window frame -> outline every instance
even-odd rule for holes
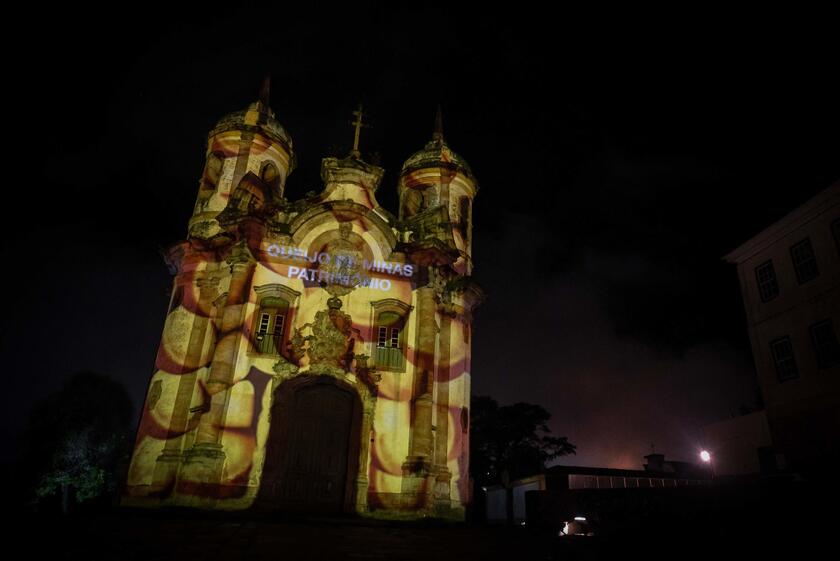
[[[252,321],[251,342],[248,353],[254,355],[268,357],[286,356],[286,349],[292,317],[296,308],[296,303],[300,293],[283,285],[271,284],[253,288],[257,294]],[[268,321],[263,330],[263,318],[268,315]],[[279,333],[277,329],[278,319],[280,324]]]
[[[809,237],[807,237],[789,247],[789,251],[794,269],[797,278],[798,284],[802,285],[818,277],[820,273],[814,249]],[[802,260],[797,261],[796,251],[800,248],[808,247],[810,254],[810,259]],[[813,275],[803,279],[803,267],[811,261],[813,264]]]
[[[371,363],[377,370],[395,372],[405,372],[408,361],[408,344],[407,337],[410,314],[413,307],[399,300],[394,298],[371,302],[372,309],[371,316]],[[383,316],[388,316],[387,321],[383,321]]]
[[[258,339],[259,340],[269,332],[271,321],[271,314],[260,309],[259,314],[259,319],[258,326],[256,331]]]
[[[407,317],[391,309],[378,312],[375,316],[375,331],[377,335],[376,345],[373,350],[373,363],[378,370],[396,371],[400,372],[405,370],[406,358],[406,348],[405,339],[403,335]],[[397,318],[387,323],[383,323],[382,315]],[[396,330],[396,345],[394,345],[394,338]]]
[[[772,259],[768,259],[755,267],[754,271],[760,300],[763,303],[769,302],[778,297],[780,293],[778,281]],[[763,271],[769,271],[771,278],[762,280],[760,274]],[[771,289],[766,297],[764,288],[771,285]]]
[[[799,370],[795,355],[793,343],[789,336],[785,335],[771,341],[769,345],[772,359],[775,367],[778,381],[782,383],[799,378]],[[779,357],[776,351],[779,345],[786,342],[790,349],[789,357]],[[793,367],[793,375],[789,375],[783,372],[783,368],[782,363],[788,361]]]
[[[288,314],[288,306],[284,309],[280,307],[260,305],[257,312],[258,318],[257,328],[255,332],[255,349],[258,354],[263,355],[282,356],[286,339],[285,329],[286,323],[285,319]],[[265,325],[265,330],[263,330],[263,321],[264,317],[268,320]],[[280,329],[278,333],[277,328],[278,318],[280,321]]]
[[[827,369],[836,366],[840,363],[840,345],[838,342],[832,319],[828,318],[814,323],[809,326],[809,332],[814,350],[816,360],[819,369]],[[828,326],[829,332],[832,341],[822,342],[818,340],[817,329]],[[833,356],[826,353],[833,350]],[[833,341],[833,349],[830,348]]]

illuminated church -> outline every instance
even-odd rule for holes
[[[384,170],[363,160],[358,149],[362,114],[356,111],[354,148],[346,158],[325,157],[321,163],[322,192],[293,202],[283,195],[287,177],[295,168],[294,142],[269,107],[267,82],[257,103],[223,118],[209,134],[205,165],[186,239],[168,248],[165,258],[174,276],[171,299],[122,497],[125,505],[383,514],[409,517],[438,516],[461,518],[470,499],[469,466],[470,351],[472,312],[483,296],[472,280],[472,205],[478,186],[468,164],[445,143],[439,114],[431,141],[404,162],[398,180],[398,217],[378,205],[376,195]]]

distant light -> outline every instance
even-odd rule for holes
[[[576,521],[586,521],[586,517],[582,516],[575,516],[574,519]]]
[[[526,525],[526,522],[524,521],[519,525],[524,526]]]
[[[700,457],[703,462],[708,463],[711,461],[711,455],[708,451],[704,450],[700,452]]]
[[[482,488],[481,486],[482,490],[486,492],[487,491],[487,487],[482,486]]]

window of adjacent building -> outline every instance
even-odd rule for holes
[[[799,284],[804,283],[818,276],[819,272],[814,252],[809,237],[790,247],[791,256]]]
[[[756,267],[755,272],[757,282],[760,296],[762,302],[766,302],[778,296],[779,290],[773,265],[771,260],[769,260]]]
[[[796,378],[798,377],[798,370],[794,356],[792,343],[789,337],[786,336],[775,340],[770,343],[771,350],[779,381],[784,381]]]
[[[398,313],[390,311],[383,311],[378,314],[376,321],[376,330],[377,338],[374,353],[374,362],[377,368],[400,371],[404,369],[405,363],[404,317]]]
[[[810,326],[810,332],[816,355],[818,364],[820,368],[828,368],[840,364],[840,347],[837,340],[832,321],[828,319],[814,324]]]
[[[282,353],[284,341],[286,318],[288,314],[289,305],[287,301],[278,297],[263,297],[256,316],[256,324],[254,341],[257,352],[264,354],[278,355]]]
[[[838,253],[840,255],[840,218],[839,218],[832,221],[831,226],[832,233]]]

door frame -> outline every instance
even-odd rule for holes
[[[272,502],[276,502],[273,485],[269,492],[265,477],[280,477],[283,460],[281,456],[282,452],[289,444],[289,430],[293,421],[291,417],[296,393],[304,388],[320,385],[330,385],[352,395],[352,405],[346,463],[347,467],[344,483],[344,498],[342,502],[341,513],[351,513],[356,511],[358,483],[360,479],[360,458],[363,411],[362,400],[354,386],[332,376],[302,374],[282,382],[274,392],[272,405],[270,409],[269,432],[266,442],[265,461],[261,475],[260,495]],[[269,460],[275,464],[269,465]],[[276,483],[282,485],[282,480]]]

